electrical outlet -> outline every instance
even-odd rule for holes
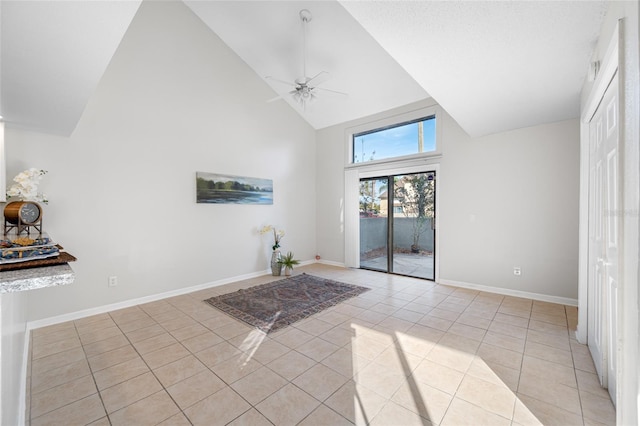
[[[114,287],[118,285],[118,280],[117,276],[112,276],[108,277],[108,286],[110,287]]]
[[[513,274],[516,276],[521,276],[522,274],[521,268],[516,266],[516,267],[513,268]]]

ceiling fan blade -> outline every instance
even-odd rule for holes
[[[281,99],[283,99],[283,95],[278,95],[280,96],[277,96],[273,98],[269,99],[265,102],[270,103],[271,103]]]
[[[286,95],[291,95],[295,98],[299,97],[299,93],[297,89],[295,89],[283,94],[282,94],[268,100],[267,99],[267,103],[269,103],[282,99],[284,99]]]
[[[322,71],[310,79],[306,81],[306,85],[309,86],[315,87],[327,81],[331,78],[331,76],[328,72],[324,71]]]
[[[314,90],[320,91],[324,93],[326,93],[332,95],[347,97],[348,95],[347,93],[333,90],[319,87],[315,87]]]
[[[296,87],[295,83],[290,82],[275,78],[271,76],[266,76],[265,79],[283,84],[293,87]]]

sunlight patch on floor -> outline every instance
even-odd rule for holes
[[[484,420],[508,424],[513,421],[524,424],[543,424],[516,395],[495,371],[478,355],[438,343],[439,338],[430,339],[399,332],[387,333],[355,323],[351,323],[353,335],[351,342],[354,382],[352,400],[355,425],[367,425],[374,417],[378,422],[389,421],[405,424],[441,424],[447,415],[449,422],[480,422]],[[381,412],[383,399],[392,403],[384,406],[385,412]]]

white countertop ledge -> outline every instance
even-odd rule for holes
[[[17,270],[0,272],[0,294],[23,291],[31,290],[49,287],[65,285],[73,283],[76,274],[68,264],[59,265]]]

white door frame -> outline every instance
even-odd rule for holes
[[[609,84],[619,67],[619,26],[617,25],[608,46],[606,54],[601,64],[600,69],[581,115],[580,156],[580,193],[579,226],[579,271],[578,324],[576,334],[577,340],[583,344],[587,344],[587,326],[588,300],[587,295],[589,267],[589,182],[590,178],[589,173],[590,161],[589,148],[589,124]],[[621,120],[620,125],[624,125]]]
[[[620,96],[617,72],[610,83],[590,123],[590,186],[589,221],[589,262],[587,320],[587,340],[601,384],[609,389],[612,400],[616,401],[617,378],[616,369],[619,345],[617,331],[619,302],[618,293],[620,254],[619,248],[623,225],[619,218],[621,193],[620,188],[620,152],[619,111]]]
[[[440,233],[438,228],[440,183],[441,179],[439,163],[429,164],[421,160],[420,164],[385,164],[378,167],[356,168],[345,170],[345,203],[344,207],[345,239],[345,267],[360,268],[360,260],[359,256],[360,250],[359,201],[359,183],[361,178],[371,178],[401,174],[406,174],[435,171],[436,175],[435,230],[435,251],[434,278],[435,282],[439,282],[439,261]]]
[[[603,308],[614,314],[615,318],[608,318],[609,312],[601,316],[596,315],[594,326],[605,329],[612,325],[619,324],[622,310],[617,297],[599,307],[592,304],[593,300],[601,300],[588,292],[592,290],[590,282],[598,277],[589,276],[594,270],[595,254],[590,252],[590,231],[593,227],[590,221],[594,219],[592,207],[596,206],[588,198],[593,195],[592,187],[601,183],[592,181],[591,169],[591,122],[620,66],[620,26],[616,25],[597,76],[582,113],[581,120],[581,154],[580,163],[581,182],[580,186],[579,265],[579,314],[576,338],[582,343],[587,343],[600,357],[594,361],[603,386],[609,385],[617,388],[609,390],[613,400],[617,400],[618,390],[617,379],[622,372],[614,367],[620,364],[619,359],[621,346],[619,329],[615,327],[614,331],[616,335],[606,335],[601,342],[589,342],[590,336],[595,336],[595,330],[590,330],[591,323],[588,319],[595,314],[589,310]],[[616,188],[621,180],[620,157],[616,157]],[[616,88],[617,110],[622,114],[621,104],[622,100]],[[616,254],[615,267],[621,266],[624,259]],[[619,208],[623,201],[621,194],[618,190],[615,198],[619,200]],[[618,142],[622,138],[623,132],[620,128],[618,134]],[[622,286],[621,279],[616,287],[619,291]],[[619,126],[623,125],[622,117],[618,117]],[[624,226],[619,221],[618,226]],[[620,240],[616,234],[616,241]],[[611,215],[619,212],[610,212]]]

